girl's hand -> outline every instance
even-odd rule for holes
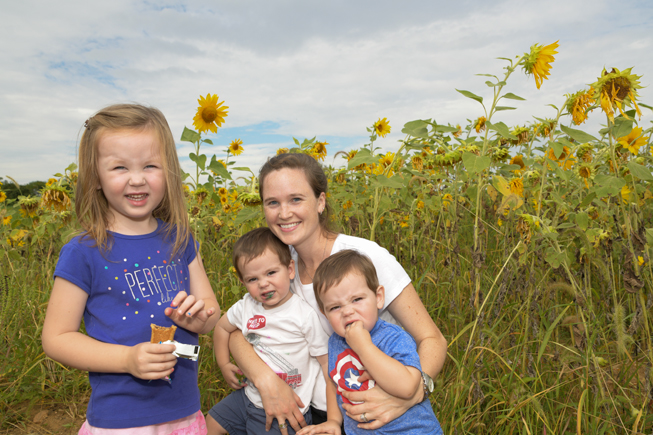
[[[171,304],[171,307],[166,308],[164,312],[174,323],[183,328],[192,332],[200,333],[204,328],[208,319],[216,313],[215,308],[211,307],[205,310],[205,304],[204,300],[198,300],[192,295],[188,295],[185,291],[181,291],[176,295]]]
[[[336,421],[329,420],[319,425],[313,425],[305,427],[301,431],[297,432],[297,435],[309,435],[326,434],[341,435],[341,426]]]
[[[276,419],[280,423],[289,423],[296,432],[306,425],[303,415],[300,410],[304,405],[298,395],[280,378],[271,371],[271,376],[265,377],[265,382],[260,382],[256,384],[262,399],[263,408],[266,414],[266,431],[270,430],[273,420]],[[287,429],[281,429],[282,433],[287,433]]]
[[[360,429],[374,430],[379,428],[401,416],[410,408],[421,401],[424,393],[421,384],[412,399],[405,400],[393,396],[387,393],[377,385],[375,387],[365,391],[346,391],[342,393],[344,397],[353,402],[365,402],[358,405],[351,405],[343,402],[343,408],[348,416],[358,422],[361,422],[361,416],[364,412],[369,423],[357,424]]]
[[[244,376],[243,372],[233,363],[229,363],[225,365],[220,367],[223,377],[228,384],[232,389],[237,390],[242,388],[247,385],[247,383],[238,378],[236,374]]]
[[[178,358],[171,353],[175,350],[175,346],[171,344],[157,344],[145,342],[136,345],[129,348],[126,364],[127,372],[138,378],[146,380],[161,379],[171,374],[174,370]]]

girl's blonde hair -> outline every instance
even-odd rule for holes
[[[79,169],[77,182],[75,208],[78,220],[83,230],[83,236],[92,238],[101,251],[105,252],[111,249],[112,241],[107,231],[109,224],[109,208],[107,200],[100,186],[97,163],[98,159],[98,144],[105,132],[123,130],[141,131],[151,129],[159,143],[165,180],[165,190],[163,200],[153,211],[153,216],[166,223],[164,229],[168,240],[175,238],[171,255],[174,256],[186,247],[190,236],[189,222],[182,184],[182,173],[172,133],[164,116],[158,109],[135,104],[117,104],[106,107],[87,120],[79,145],[78,154]]]

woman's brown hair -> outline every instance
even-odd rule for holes
[[[319,198],[320,194],[325,193],[325,207],[324,212],[319,215],[319,223],[322,231],[325,235],[330,233],[332,234],[338,232],[331,225],[331,221],[332,209],[326,197],[328,189],[328,181],[323,169],[317,161],[312,157],[306,154],[298,153],[284,153],[270,158],[261,168],[259,175],[259,192],[262,201],[264,197],[265,178],[271,173],[285,168],[292,169],[297,169],[303,171],[310,186],[316,198]]]

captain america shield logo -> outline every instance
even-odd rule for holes
[[[351,402],[341,394],[344,391],[364,391],[374,387],[376,381],[370,380],[359,383],[359,378],[365,371],[364,367],[360,361],[358,356],[352,349],[347,349],[338,355],[335,368],[330,372],[330,376],[337,385],[338,393],[341,396],[344,403],[356,405],[364,402]]]

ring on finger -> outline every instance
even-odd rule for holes
[[[279,423],[279,427],[280,429],[284,429],[287,428],[287,424],[285,423]]]
[[[360,417],[361,422],[367,423],[369,421],[365,415],[365,413],[362,413]]]

